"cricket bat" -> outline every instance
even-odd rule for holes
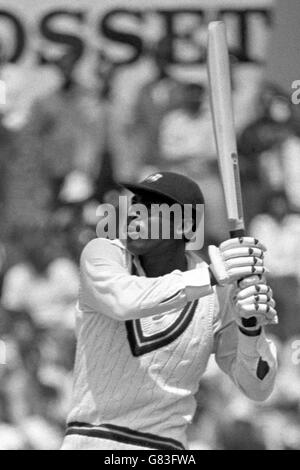
[[[220,171],[225,200],[230,235],[232,238],[244,236],[244,223],[242,197],[240,179],[233,111],[229,57],[226,35],[226,28],[224,22],[220,21],[214,21],[209,23],[208,32],[208,70],[212,117]]]

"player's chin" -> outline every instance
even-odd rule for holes
[[[158,242],[158,240],[144,239],[140,238],[136,239],[130,238],[129,234],[127,237],[126,246],[127,244],[127,249],[133,254],[139,256],[146,254],[154,248]]]

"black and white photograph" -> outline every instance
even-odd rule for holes
[[[300,2],[296,0],[0,0],[0,451],[22,451],[101,451],[99,464],[135,467],[176,464],[193,465],[200,463],[200,451],[231,450],[300,450]]]

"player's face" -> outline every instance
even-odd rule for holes
[[[163,216],[161,212],[152,211],[150,207],[154,204],[162,204],[163,201],[154,197],[135,195],[132,199],[128,214],[127,227],[127,247],[130,252],[136,255],[144,255],[155,251],[158,249],[167,249],[168,246],[172,237],[173,227],[172,221],[169,221],[170,225],[170,238],[168,239],[164,237],[162,228],[163,222]],[[142,210],[139,210],[139,205],[141,205]]]

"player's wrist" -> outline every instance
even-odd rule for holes
[[[244,355],[244,356],[253,357],[257,358],[258,355],[262,355],[257,352],[260,350],[260,346],[266,337],[265,338],[265,333],[263,327],[261,328],[261,332],[259,335],[253,336],[249,336],[245,334],[238,329],[238,343],[237,347],[238,353]]]
[[[239,325],[238,324],[238,328],[241,333],[246,336],[251,337],[256,337],[261,335],[262,331],[262,327],[257,328],[259,329],[252,330],[242,327]]]

